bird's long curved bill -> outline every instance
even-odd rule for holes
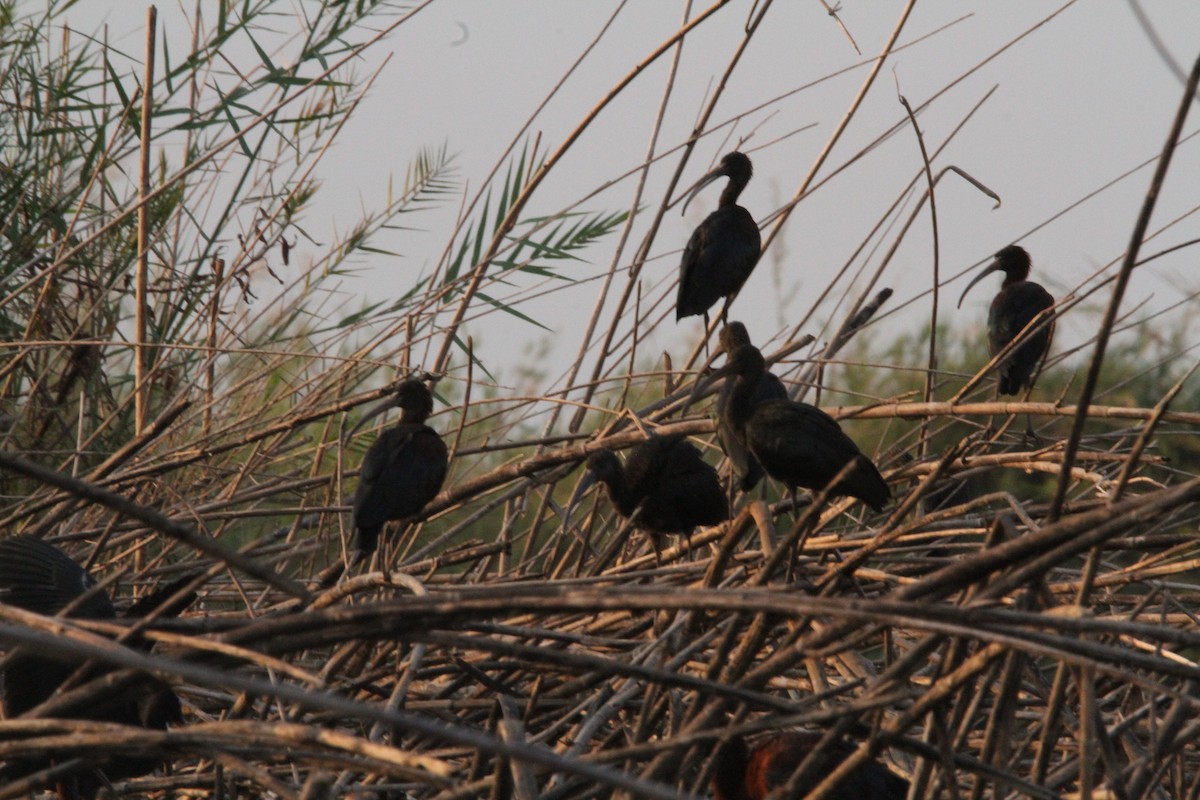
[[[354,434],[368,422],[396,405],[395,399],[389,397],[371,408],[353,427],[347,435],[347,439],[352,438]]]
[[[696,194],[697,194],[704,188],[713,182],[724,176],[724,172],[718,169],[711,172],[701,178],[688,192],[685,198],[681,212],[681,216],[685,213],[688,205]]]
[[[971,289],[985,277],[991,273],[1000,269],[998,262],[993,261],[970,282],[964,290],[958,301],[957,307],[960,308],[964,298]]]
[[[592,472],[588,471],[571,496],[564,512],[561,530],[565,531],[569,529],[570,521],[575,507],[583,496],[596,484],[597,480],[595,476]]]

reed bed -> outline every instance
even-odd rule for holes
[[[939,350],[935,276],[927,365],[884,363],[870,334],[893,306],[886,265],[905,233],[898,204],[864,240],[863,280],[829,282],[839,306],[758,343],[794,395],[823,405],[878,463],[894,494],[884,513],[818,493],[794,507],[777,485],[736,499],[730,522],[652,544],[597,492],[565,514],[588,452],[628,448],[653,432],[686,434],[726,476],[710,412],[722,358],[696,337],[671,359],[642,344],[671,324],[674,273],[658,281],[641,268],[669,247],[655,235],[698,140],[650,150],[633,179],[673,164],[674,178],[660,201],[635,188],[624,211],[590,211],[578,203],[532,218],[528,201],[609,98],[554,146],[519,134],[485,186],[462,195],[445,148],[419,153],[388,205],[324,246],[305,239],[304,216],[319,190],[311,176],[373,79],[349,73],[357,56],[411,16],[368,5],[321,4],[292,66],[264,51],[218,94],[201,88],[204,76],[227,78],[213,45],[267,26],[272,2],[201,23],[188,61],[166,55],[150,85],[157,116],[140,114],[145,93],[90,46],[45,62],[46,14],[9,53],[43,83],[7,78],[26,100],[51,87],[88,89],[89,108],[27,105],[27,153],[3,167],[8,195],[0,381],[5,441],[0,456],[3,532],[49,539],[106,582],[120,607],[188,573],[199,598],[179,617],[143,623],[152,651],[117,642],[127,623],[46,618],[0,603],[0,642],[59,658],[109,664],[114,670],[0,726],[0,760],[49,755],[61,771],[122,753],[162,756],[166,768],[113,786],[128,797],[684,798],[708,796],[712,754],[721,737],[792,727],[824,730],[858,750],[832,775],[802,767],[782,796],[825,798],[841,773],[874,758],[910,780],[912,798],[1194,798],[1200,796],[1200,626],[1196,617],[1200,480],[1197,470],[1190,346],[1164,352],[1156,379],[1106,375],[1122,326],[1150,327],[1121,308],[1123,285],[1141,260],[1153,204],[1196,89],[1194,71],[1126,253],[1082,281],[1054,310],[1062,318],[1090,299],[1108,309],[1094,337],[1052,353],[1033,397],[992,401],[993,364]],[[364,408],[408,375],[437,374],[435,426],[452,448],[447,486],[414,520],[390,528],[380,558],[326,588],[316,576],[350,554],[349,498],[373,430],[345,436]],[[592,314],[565,334],[579,349],[562,373],[508,381],[476,357],[474,334],[557,289],[556,268],[604,245],[610,262],[581,282],[595,290]],[[463,205],[442,258],[403,295],[345,310],[337,283],[359,260],[385,256],[381,240],[403,217],[437,201]],[[186,724],[161,731],[59,717],[56,710],[149,671],[182,697]],[[120,168],[142,161],[142,142],[182,142],[187,157],[135,181]],[[147,315],[136,325],[124,279],[146,258]],[[683,34],[719,10],[719,3],[686,23],[646,60],[677,58]],[[0,789],[0,799],[50,790],[52,773]],[[916,170],[912,197],[936,198],[932,168]],[[1121,379],[1153,386],[1150,402],[1130,402]],[[795,203],[787,202],[764,228],[767,248]],[[1026,440],[1014,420],[1034,417],[1042,439]],[[747,19],[748,39],[770,11],[767,2]],[[825,161],[822,153],[795,194],[802,198]],[[918,219],[934,204],[913,200],[903,211]],[[868,92],[895,36],[861,89]],[[859,393],[828,403],[831,387]],[[903,112],[894,130],[912,135]]]

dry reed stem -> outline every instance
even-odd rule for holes
[[[939,372],[945,354],[932,342],[919,376],[927,402],[904,402],[908,388],[858,389],[829,412],[879,461],[895,499],[883,515],[817,496],[796,511],[768,484],[762,497],[735,497],[733,520],[666,541],[656,557],[644,533],[621,522],[600,497],[567,527],[560,520],[585,456],[601,447],[630,448],[650,432],[687,434],[715,462],[709,399],[721,378],[691,372],[703,340],[660,359],[658,337],[669,323],[673,271],[651,278],[643,266],[680,243],[655,240],[696,142],[750,117],[709,125],[724,87],[773,4],[756,6],[687,142],[661,142],[678,73],[670,71],[628,206],[637,211],[657,163],[681,150],[665,195],[635,221],[647,225],[623,285],[617,280],[634,214],[596,280],[596,300],[573,361],[556,381],[543,372],[514,390],[476,361],[493,306],[478,305],[478,292],[521,277],[518,267],[495,268],[530,196],[637,70],[609,90],[519,190],[519,198],[481,244],[481,257],[454,281],[431,283],[385,317],[337,327],[336,299],[312,312],[329,330],[252,335],[254,316],[237,297],[262,248],[245,246],[174,342],[160,342],[161,377],[178,381],[153,404],[165,410],[139,435],[120,432],[126,394],[94,398],[65,414],[73,435],[31,459],[0,453],[14,496],[0,515],[6,528],[49,537],[103,578],[120,605],[200,566],[198,602],[178,619],[62,621],[0,605],[0,640],[48,655],[112,666],[112,673],[84,676],[26,718],[0,721],[0,755],[155,753],[171,759],[171,774],[130,779],[119,787],[132,796],[192,798],[277,793],[281,798],[383,793],[414,798],[705,796],[713,747],[728,732],[819,726],[857,742],[853,756],[834,771],[795,774],[791,794],[818,796],[858,763],[881,756],[927,797],[1062,796],[1089,786],[1129,797],[1187,797],[1200,784],[1196,574],[1200,487],[1190,464],[1169,463],[1155,447],[1200,425],[1200,413],[1168,410],[1184,379],[1157,400],[1084,404],[1087,419],[1145,423],[1091,427],[1072,454],[1055,438],[1035,448],[976,433],[987,415],[1081,416],[1074,391],[1053,402],[936,401],[969,381],[970,368]],[[452,474],[441,495],[394,536],[393,563],[318,593],[311,579],[342,554],[356,467],[371,433],[342,439],[359,407],[393,390],[381,381],[447,360],[459,334],[466,365],[449,364],[431,423],[453,444]],[[51,717],[137,681],[145,671],[170,682],[183,699],[186,725],[159,732]],[[817,359],[835,371],[826,392],[870,358],[830,359],[902,304],[867,288],[823,315],[831,340]],[[44,336],[33,325],[0,365],[5,380],[72,346],[125,347],[111,331],[84,339]],[[809,389],[807,318],[763,349],[797,394]],[[893,253],[924,205],[899,220],[905,188],[826,288],[829,296],[891,223]],[[82,250],[62,240],[58,258],[4,302],[26,301],[42,320],[50,284]],[[828,145],[774,224],[768,243],[795,204],[866,155],[879,137],[817,183]],[[722,7],[718,2],[665,38],[640,66],[670,51],[677,66],[691,31]],[[949,168],[931,168],[990,92],[922,159],[926,197]],[[1058,519],[1029,474],[1061,474],[1072,492]],[[1055,312],[1080,315],[1080,302],[1112,281],[1097,270]],[[0,798],[44,786],[80,761],[69,760],[31,782],[0,789]],[[515,306],[558,290],[535,281],[501,298]],[[490,177],[462,204],[461,232],[494,184]],[[338,260],[326,255],[280,292],[287,294]],[[861,266],[872,285],[891,262],[888,251]],[[1137,330],[1147,322],[1127,312],[1111,324]],[[199,162],[228,159],[234,136]],[[285,200],[253,218],[283,220]],[[958,78],[896,125],[910,124]],[[899,382],[905,365],[870,365]],[[42,455],[77,472],[28,465]],[[165,182],[179,185],[199,164],[183,167]],[[47,366],[27,397],[57,374]],[[456,234],[434,276],[445,276]],[[875,62],[900,49],[894,35]],[[859,94],[829,144],[853,118]]]

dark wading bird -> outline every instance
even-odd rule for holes
[[[401,408],[401,417],[398,423],[382,432],[368,450],[363,460],[353,502],[353,521],[356,532],[356,548],[361,558],[370,556],[377,548],[380,532],[388,521],[405,519],[418,513],[440,490],[448,472],[448,450],[440,435],[424,423],[433,411],[432,394],[420,380],[411,379],[400,383],[394,396],[364,416],[351,432],[355,431],[371,418],[392,407]]]
[[[1005,274],[1001,289],[993,298],[988,315],[988,338],[989,354],[993,357],[1007,346],[1038,314],[1054,305],[1054,298],[1039,284],[1028,280],[1032,261],[1026,250],[1016,245],[1009,245],[996,253],[993,261],[970,282],[960,297],[959,308],[968,291],[990,273],[999,271]],[[1028,336],[1024,340],[999,367],[997,395],[1016,395],[1024,389],[1032,389],[1038,368],[1048,352],[1054,334],[1054,320]],[[1027,417],[1027,435],[1036,439],[1031,423]]]
[[[725,380],[716,400],[716,430],[719,443],[730,462],[739,488],[744,492],[749,492],[759,483],[763,475],[763,469],[741,441],[726,413],[735,381]],[[758,382],[750,401],[752,408],[768,400],[788,400],[787,389],[780,379],[770,372],[766,372]],[[734,321],[723,328],[720,337],[721,349],[728,357],[740,347],[751,344],[747,330],[742,323]]]
[[[759,740],[750,748],[742,736],[735,736],[721,744],[715,756],[712,788],[715,800],[764,800],[772,790],[785,786],[794,772],[823,737],[818,733],[787,732],[775,734]],[[831,800],[905,800],[909,783],[877,761],[870,761],[861,765],[843,780],[827,797]],[[853,753],[855,748],[846,743],[839,743],[826,750],[818,766],[817,779],[822,779]]]
[[[720,196],[718,207],[693,232],[684,250],[677,298],[676,319],[694,315],[703,315],[707,332],[709,309],[722,297],[726,298],[722,311],[722,319],[727,316],[729,304],[753,271],[761,255],[761,239],[758,227],[750,213],[735,202],[753,174],[751,160],[739,151],[725,154],[716,168],[701,179],[688,195],[683,208],[703,187],[723,176],[730,179]]]
[[[89,574],[62,551],[38,538],[17,535],[0,541],[0,602],[51,617],[76,602],[68,617],[85,619],[114,619],[117,612],[105,591],[91,591],[96,583]],[[116,723],[159,730],[183,722],[179,698],[168,685],[150,675],[135,675],[100,698],[66,712],[56,712],[61,716]],[[20,652],[8,654],[0,675],[0,694],[6,718],[12,719],[28,712],[50,698],[61,685],[76,672],[82,662],[63,661],[31,654],[31,646],[24,646]],[[66,798],[92,798],[109,782],[152,772],[162,763],[155,758],[115,755],[106,762],[81,765],[79,771],[59,779],[59,796]],[[174,615],[193,600],[194,592],[166,606],[167,602],[192,575],[136,602],[125,617],[145,616],[154,611]],[[48,759],[25,759],[7,763],[0,771],[0,783],[4,784],[49,766]],[[111,669],[97,666],[71,685],[78,685],[108,673]]]
[[[621,516],[626,519],[634,518],[637,526],[651,534],[657,552],[656,534],[689,534],[696,526],[712,526],[728,519],[728,504],[715,470],[701,458],[699,451],[681,434],[667,436],[654,435],[631,449],[623,465],[611,450],[604,449],[590,455],[587,460],[588,475],[576,491],[568,505],[567,518],[576,500],[597,481],[604,484],[611,500]]]
[[[787,485],[794,495],[797,486],[816,491],[825,489],[845,467],[852,465],[847,475],[829,488],[830,496],[850,496],[861,500],[879,512],[890,498],[890,490],[874,464],[841,429],[834,419],[818,408],[804,403],[781,399],[754,402],[758,386],[767,373],[764,360],[759,350],[751,345],[743,345],[733,352],[725,369],[734,376],[734,383],[725,411],[725,418],[736,435],[769,476]]]

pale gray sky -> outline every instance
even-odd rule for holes
[[[1075,3],[940,97],[919,119],[929,147],[939,142],[994,85],[994,93],[933,166],[958,165],[1003,198],[1001,209],[956,178],[946,178],[937,192],[942,274],[952,276],[1015,239],[1033,255],[1035,276],[1058,297],[1124,250],[1153,169],[1148,167],[1029,236],[1025,234],[1099,187],[1159,152],[1178,104],[1183,84],[1163,61],[1126,1],[1086,0]],[[384,73],[320,170],[325,192],[306,225],[325,242],[333,222],[346,227],[366,208],[383,204],[389,172],[399,177],[419,147],[444,143],[458,155],[459,176],[475,191],[518,129],[619,6],[618,2],[437,0],[376,49],[364,72],[392,54]],[[740,201],[761,220],[791,195],[842,117],[868,71],[865,65],[825,79],[877,55],[905,5],[897,0],[845,0],[839,15],[864,53],[860,57],[818,0],[775,0],[712,117],[717,123],[745,114],[732,136],[748,135],[757,175]],[[733,309],[758,342],[801,317],[922,164],[913,132],[908,127],[801,202]],[[925,40],[894,55],[817,178],[818,182],[903,116],[895,86],[916,106],[1053,13],[1058,5],[1033,0],[919,1],[899,41]],[[648,69],[599,119],[540,190],[531,210],[543,214],[565,207],[642,162],[670,63],[665,57]],[[614,83],[681,24],[684,2],[634,0],[623,7],[599,45],[531,126],[552,150]],[[657,148],[662,153],[686,141],[698,110],[738,43],[752,2],[738,0],[689,35]],[[353,296],[401,288],[431,267],[445,247],[459,203],[407,220],[422,231],[397,233],[389,246],[407,258],[371,266],[369,280],[345,286]],[[599,284],[591,280],[522,306],[522,310],[555,329],[555,364],[572,357]],[[714,186],[686,214],[668,213],[643,276],[648,296],[660,294],[678,270],[679,250],[720,192]],[[1144,9],[1164,46],[1186,73],[1200,52],[1200,4],[1192,0],[1156,0]],[[1200,290],[1195,248],[1157,262],[1135,277],[1125,308],[1154,294],[1147,309],[1167,305],[1176,293]],[[891,309],[927,290],[932,269],[928,215],[921,217],[880,283],[896,289]],[[470,327],[485,363],[504,365],[545,332],[502,315],[491,315]],[[1192,140],[1179,149],[1151,228],[1200,204],[1200,153]],[[953,282],[942,299],[942,318],[981,325],[994,285],[979,286],[958,313],[953,308],[966,279]],[[650,345],[682,359],[697,339],[699,321],[668,322]],[[687,186],[729,147],[726,128],[703,139],[683,178]],[[588,262],[567,267],[573,277],[595,277],[609,265],[616,237],[591,249]],[[634,183],[627,179],[583,206],[592,210],[619,210],[629,205]],[[928,320],[928,300],[920,300],[887,321],[892,330],[909,329]],[[657,203],[679,156],[671,155],[653,169],[645,202]],[[1145,252],[1200,236],[1200,221],[1190,216]],[[1060,324],[1061,342],[1090,333],[1096,318],[1079,315]],[[867,249],[870,272],[896,235],[894,226]],[[847,288],[843,284],[814,317],[824,324]],[[629,264],[643,229],[640,225],[619,263]],[[181,26],[179,13],[163,8],[163,24]],[[82,0],[81,8],[99,10],[100,2]],[[1200,128],[1196,113],[1185,130]]]

